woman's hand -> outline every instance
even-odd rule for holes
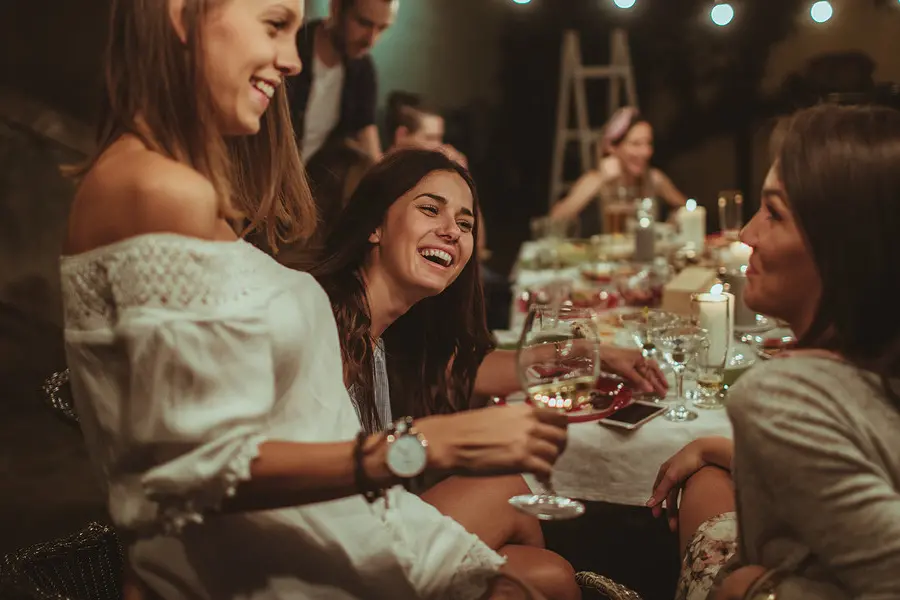
[[[768,571],[764,567],[756,565],[749,565],[740,568],[731,573],[722,581],[721,585],[714,589],[710,596],[710,600],[742,600],[746,595],[751,586],[762,576]]]
[[[660,517],[663,513],[662,501],[665,501],[665,510],[671,531],[677,531],[678,523],[678,497],[684,483],[688,478],[710,462],[706,460],[707,450],[706,445],[710,443],[710,438],[700,438],[688,444],[663,464],[659,470],[653,488],[653,493],[647,503],[655,517]]]
[[[554,464],[566,446],[568,418],[565,414],[524,404],[517,404],[424,418],[416,421],[416,428],[423,433],[429,444],[429,467],[443,471],[477,475],[532,473],[542,479],[548,479]]]
[[[656,394],[665,397],[668,390],[668,383],[656,362],[643,357],[641,350],[604,345],[601,350],[601,357],[604,368],[621,376],[641,391]]]

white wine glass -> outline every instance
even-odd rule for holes
[[[654,331],[654,340],[667,362],[672,366],[676,381],[676,403],[663,415],[667,420],[675,422],[684,422],[696,419],[699,415],[694,411],[690,410],[685,406],[684,383],[684,376],[687,365],[694,360],[705,344],[708,344],[707,331],[694,325],[677,324]]]
[[[600,342],[596,326],[596,314],[588,308],[564,306],[557,302],[550,306],[534,306],[529,310],[517,349],[517,372],[528,401],[539,408],[566,413],[592,403],[594,390],[600,373]],[[583,514],[585,509],[582,503],[556,493],[548,483],[543,483],[544,489],[541,493],[518,495],[509,500],[513,506],[542,520],[555,520],[575,518]]]

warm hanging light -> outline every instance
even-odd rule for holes
[[[819,0],[813,4],[810,9],[810,17],[817,23],[824,23],[831,19],[833,15],[833,8],[831,4],[828,0]]]
[[[614,4],[621,9],[627,9],[632,8],[635,4],[637,0],[613,0]]]
[[[723,27],[731,23],[734,17],[735,13],[734,9],[730,3],[726,2],[716,3],[710,11],[710,17],[714,24],[718,26]]]

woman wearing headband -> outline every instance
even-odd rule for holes
[[[599,196],[598,208],[602,217],[607,206],[623,200],[631,201],[638,198],[653,198],[664,201],[670,207],[685,205],[686,199],[667,176],[659,170],[649,165],[654,151],[652,126],[634,107],[624,107],[615,113],[606,125],[599,146],[600,159],[597,168],[586,173],[577,181],[567,196],[552,208],[550,214],[552,218],[562,220],[576,217]]]

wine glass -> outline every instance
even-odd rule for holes
[[[517,373],[529,401],[536,406],[565,413],[591,403],[593,391],[600,372],[600,341],[596,326],[596,314],[589,308],[566,306],[557,301],[548,306],[532,306],[526,319],[517,350]],[[542,520],[554,520],[575,518],[583,514],[585,509],[582,503],[555,493],[548,483],[543,483],[544,489],[541,493],[515,496],[508,501],[518,509]]]
[[[688,409],[685,404],[684,385],[684,374],[687,366],[708,341],[707,331],[694,325],[677,324],[654,331],[654,339],[666,360],[673,368],[676,380],[677,395],[676,404],[663,415],[667,420],[675,422],[684,422],[696,419],[699,414]]]
[[[684,320],[679,315],[658,309],[646,308],[619,314],[619,322],[631,335],[637,346],[641,348],[644,358],[654,358],[659,354],[653,340],[652,332],[678,323]]]

